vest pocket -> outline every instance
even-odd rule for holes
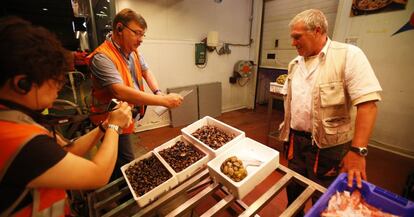
[[[323,127],[325,131],[326,134],[332,134],[345,133],[350,131],[352,126],[351,125],[351,121],[350,117],[342,116],[335,116],[337,117],[332,117],[326,118],[322,120]]]
[[[326,107],[345,104],[345,95],[344,90],[343,83],[344,82],[341,81],[337,82],[333,82],[322,84],[321,83],[319,87],[320,91],[321,103],[321,107]]]

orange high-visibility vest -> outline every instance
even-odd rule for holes
[[[0,183],[12,162],[26,143],[36,136],[41,135],[50,135],[49,131],[37,124],[28,116],[21,112],[14,110],[5,110],[3,106],[0,106]],[[66,191],[59,189],[42,188],[32,189],[26,188],[25,190],[12,205],[2,212],[0,216],[9,216],[24,198],[27,194],[31,193],[33,198],[33,202],[20,210],[13,213],[13,216],[19,217],[42,216],[42,217],[63,216],[71,213],[66,198]]]
[[[120,74],[123,81],[126,86],[134,88],[133,82],[130,71],[126,62],[123,58],[122,55],[114,45],[110,41],[106,40],[97,48],[87,57],[90,65],[93,56],[97,53],[101,53],[108,57],[114,64]],[[91,112],[102,112],[106,109],[105,106],[109,104],[111,99],[115,98],[111,92],[108,87],[101,87],[96,80],[92,74],[92,97],[93,95]],[[144,92],[144,87],[142,77],[142,70],[137,51],[133,52],[134,57],[135,77],[137,78],[140,90]],[[98,124],[106,119],[108,114],[106,113],[102,115],[97,115],[91,116],[91,120],[96,124]],[[132,133],[134,128],[134,122],[127,129],[123,129],[123,133]],[[141,117],[143,117],[145,111],[143,106],[139,106],[141,107],[140,112]]]

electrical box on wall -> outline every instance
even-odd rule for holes
[[[198,65],[204,65],[206,62],[206,48],[207,48],[205,43],[198,43],[196,44],[195,45],[195,64]]]

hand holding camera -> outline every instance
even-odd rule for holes
[[[109,124],[113,124],[118,126],[122,128],[125,128],[129,126],[132,122],[132,114],[131,107],[125,102],[121,102],[113,99],[111,102],[110,107],[114,105],[115,103],[115,106],[109,110],[108,123]]]

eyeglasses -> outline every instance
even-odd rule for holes
[[[140,37],[145,37],[145,32],[138,30],[134,30],[127,26],[127,25],[123,25],[132,32],[133,32],[135,36]]]

